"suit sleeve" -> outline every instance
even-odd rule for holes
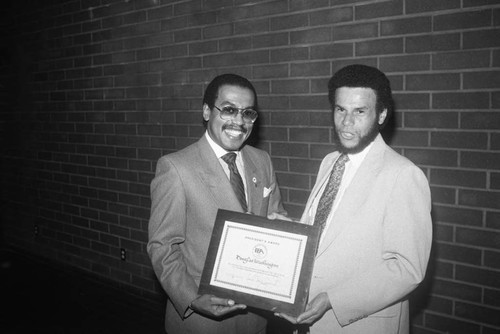
[[[363,273],[338,286],[333,287],[327,291],[333,310],[339,323],[343,326],[386,308],[402,299],[415,289],[424,278],[431,248],[432,234],[432,225],[430,213],[431,207],[430,192],[427,180],[421,170],[415,166],[407,166],[400,171],[395,182],[384,209],[381,254],[380,262]]]
[[[149,238],[147,249],[155,272],[163,288],[179,314],[183,318],[190,302],[197,297],[197,285],[192,277],[188,272],[181,247],[185,240],[186,222],[186,198],[182,180],[176,167],[168,158],[164,157],[158,161],[155,177],[151,184],[151,214],[148,229]]]

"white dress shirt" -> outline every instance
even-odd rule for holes
[[[240,151],[228,151],[223,148],[214,141],[213,140],[208,133],[206,130],[205,135],[209,144],[213,150],[218,159],[220,164],[224,170],[227,177],[230,178],[230,171],[228,165],[221,157],[230,152],[236,153],[236,160],[235,160],[238,171],[243,181],[245,192],[246,199],[248,203],[247,186],[245,176],[245,172],[243,160]]]
[[[321,236],[320,243],[332,220],[331,218],[337,209],[340,202],[347,188],[351,182],[360,166],[373,144],[373,142],[360,152],[355,154],[348,154],[349,160],[346,164],[337,195],[336,196],[330,213],[328,218],[325,223],[324,231]],[[328,178],[327,180],[322,186],[315,199],[314,199],[312,207],[314,211],[312,214],[313,218],[315,216],[318,204],[321,197],[328,182]]]

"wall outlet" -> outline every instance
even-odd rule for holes
[[[33,231],[35,236],[39,235],[39,226],[35,224],[34,227],[34,231]]]
[[[125,261],[126,259],[126,250],[123,248],[121,248],[120,251],[120,257],[122,261]]]

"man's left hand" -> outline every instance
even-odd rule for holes
[[[312,301],[307,304],[305,311],[296,318],[284,313],[275,313],[275,316],[285,319],[293,324],[312,324],[321,318],[328,310],[332,308],[327,294],[323,292],[316,296]]]
[[[272,212],[274,213],[268,214],[267,219],[271,220],[275,220],[277,219],[287,221],[296,222],[300,222],[297,220],[295,220],[291,218],[276,212]]]

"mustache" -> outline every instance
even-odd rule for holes
[[[233,130],[238,130],[244,132],[242,133],[247,133],[248,131],[248,130],[244,125],[230,124],[225,124],[222,126],[222,130],[230,129]]]

